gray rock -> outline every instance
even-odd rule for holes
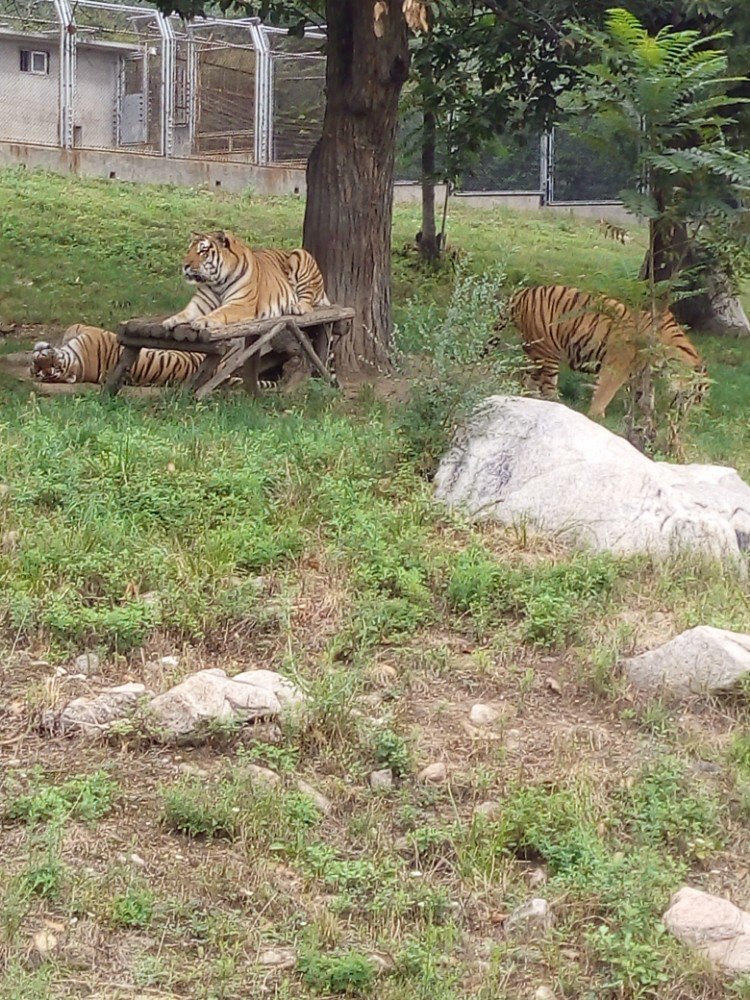
[[[75,658],[74,665],[74,672],[87,676],[96,675],[100,673],[100,658],[96,653],[90,652],[86,652]]]
[[[370,787],[377,790],[387,790],[392,788],[393,784],[393,774],[391,769],[387,769],[376,770],[370,773],[369,778]]]
[[[303,700],[303,695],[288,681],[275,672],[266,670],[247,671],[230,678],[219,668],[200,671],[186,678],[182,682],[151,701],[149,707],[152,719],[165,736],[182,737],[189,735],[209,721],[244,722],[279,716],[283,709],[299,703]]]
[[[297,780],[297,789],[303,794],[310,798],[316,806],[324,815],[328,815],[332,812],[333,806],[330,800],[307,782],[301,779]]]
[[[504,925],[504,929],[509,936],[525,937],[533,932],[544,932],[552,926],[552,915],[547,901],[541,898],[533,898],[515,909],[507,918]]]
[[[198,671],[164,693],[155,697],[141,684],[129,684],[105,690],[95,698],[78,698],[68,704],[54,720],[63,731],[76,729],[91,732],[103,732],[116,720],[131,714],[140,698],[146,695],[151,699],[148,704],[150,722],[163,738],[181,738],[192,735],[206,723],[213,720],[242,722],[273,719],[304,700],[304,696],[288,681],[275,672],[265,670],[247,671],[230,678],[220,669]]]
[[[535,868],[530,871],[528,877],[528,883],[531,888],[535,888],[546,883],[548,877],[546,872],[541,868]]]
[[[497,819],[501,814],[502,810],[501,803],[495,800],[488,800],[475,806],[473,812],[473,816],[489,819]]]
[[[479,727],[492,725],[497,721],[500,716],[500,711],[491,705],[481,703],[477,703],[472,706],[469,717],[472,724]]]
[[[440,783],[445,781],[447,777],[447,768],[445,764],[441,762],[436,762],[425,767],[418,775],[418,780],[428,783]]]
[[[505,742],[505,747],[508,752],[514,752],[520,749],[522,740],[522,732],[518,729],[511,729],[507,731]]]
[[[258,958],[258,964],[266,967],[282,969],[289,969],[295,967],[297,960],[297,956],[295,950],[291,948],[272,948],[261,952]]]
[[[669,908],[663,916],[663,921],[667,929],[682,942],[698,952],[720,968],[734,972],[750,972],[750,913],[742,910],[729,901],[690,887],[684,887],[672,897]]]
[[[732,468],[698,465],[680,466],[653,462],[621,438],[562,404],[542,400],[497,396],[486,400],[457,434],[435,477],[436,496],[451,507],[464,507],[477,518],[490,518],[511,526],[522,522],[540,531],[553,534],[574,545],[598,551],[666,557],[686,551],[734,561],[750,544],[750,489]]]
[[[252,781],[265,786],[276,786],[280,784],[281,778],[279,774],[268,768],[253,764],[249,764],[244,768],[250,776]]]
[[[699,694],[717,693],[735,688],[741,679],[750,673],[750,636],[708,626],[698,626],[683,633],[661,646],[637,656],[623,661],[625,674],[633,685],[649,694],[666,693],[681,697]]]
[[[114,722],[132,715],[139,701],[150,694],[143,684],[130,683],[116,687],[106,689],[94,697],[80,697],[75,699],[62,709],[56,720],[58,727],[62,733],[76,731],[90,735],[98,735],[108,730]]]
[[[555,996],[554,992],[548,987],[542,986],[537,988],[534,994],[534,1000],[554,1000]]]

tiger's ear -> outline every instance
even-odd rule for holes
[[[228,248],[230,245],[230,237],[226,232],[222,231],[218,231],[215,235],[216,240],[223,246]]]
[[[191,232],[190,237],[191,243],[199,240],[204,238],[204,234],[197,232]]]

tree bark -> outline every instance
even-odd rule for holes
[[[433,110],[425,107],[423,114],[421,168],[422,172],[421,182],[422,204],[422,229],[418,240],[420,253],[424,261],[432,263],[439,259],[440,253],[436,227],[435,208],[435,178],[437,129],[436,116]]]
[[[407,28],[400,4],[392,1],[379,22],[380,38],[375,34],[373,3],[360,0],[326,0],[327,34],[326,105],[322,134],[309,159],[307,169],[307,195],[303,242],[321,267],[330,301],[355,308],[356,315],[351,338],[342,338],[337,348],[337,369],[340,374],[370,366],[389,367],[392,335],[390,261],[395,142],[400,90],[408,77],[409,58]]]
[[[671,310],[679,322],[699,331],[719,335],[750,336],[750,322],[738,297],[733,290],[730,279],[717,268],[701,267],[696,247],[690,239],[687,229],[683,224],[673,225],[665,224],[663,220],[652,220],[650,224],[654,279],[657,282],[670,282],[682,271],[689,269],[694,271],[701,285],[692,296],[682,297],[671,304]],[[648,252],[642,265],[640,277],[646,281],[651,276],[651,258]]]

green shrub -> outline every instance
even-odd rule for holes
[[[328,995],[360,997],[369,995],[375,983],[376,972],[373,962],[364,955],[355,951],[350,951],[338,954],[324,954],[317,952],[307,952],[300,957],[298,967],[305,984],[315,992]]]

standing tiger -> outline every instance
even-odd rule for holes
[[[99,328],[77,324],[66,330],[62,346],[57,348],[44,341],[35,344],[31,361],[31,374],[42,381],[74,383],[83,382],[101,383],[120,358],[121,348],[114,333]],[[132,384],[161,386],[188,381],[195,373],[203,360],[204,355],[170,350],[142,349],[129,375]]]
[[[300,315],[311,311],[317,306],[330,304],[325,292],[323,278],[315,259],[305,250],[253,250],[232,234],[221,231],[208,234],[193,233],[187,254],[183,262],[183,275],[188,282],[197,286],[194,296],[182,311],[164,320],[163,325],[168,331],[185,322],[200,331],[214,331],[229,323],[280,316],[285,314]]]
[[[495,326],[499,331],[509,318],[522,334],[523,350],[532,363],[530,380],[543,398],[556,397],[560,364],[564,360],[572,370],[592,372],[599,375],[588,414],[595,419],[603,419],[608,405],[619,390],[640,367],[639,354],[647,339],[651,324],[651,314],[646,311],[633,311],[618,300],[588,293],[569,286],[549,285],[523,289],[511,297],[506,317]],[[666,310],[656,317],[656,329],[667,359],[673,359],[704,377],[705,369],[699,354],[670,311]],[[696,399],[700,399],[705,391],[705,377],[693,391]]]

